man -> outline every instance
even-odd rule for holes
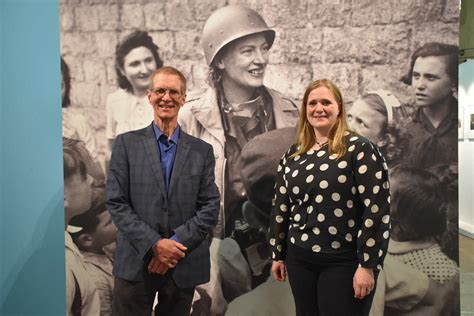
[[[107,184],[107,206],[119,231],[113,271],[115,277],[113,315],[150,315],[155,294],[158,290],[158,304],[154,310],[157,315],[189,315],[195,286],[209,281],[210,268],[209,255],[209,244],[206,238],[216,223],[219,209],[219,194],[214,181],[214,154],[210,145],[181,131],[177,123],[178,112],[185,102],[186,80],[179,71],[171,67],[162,67],[153,74],[151,86],[148,92],[148,98],[154,112],[154,121],[146,128],[119,135],[113,149]]]
[[[413,53],[410,71],[403,81],[413,87],[416,109],[406,127],[411,136],[409,144],[408,154],[410,158],[410,162],[419,167],[428,168],[435,165],[457,163],[457,105],[458,69],[458,46],[439,43],[427,43]]]

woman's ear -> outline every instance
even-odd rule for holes
[[[224,70],[225,68],[225,64],[222,59],[221,59],[217,61],[216,64],[217,68],[221,70]]]

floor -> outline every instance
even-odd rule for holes
[[[464,316],[470,315],[474,315],[474,239],[461,235],[459,235],[459,244],[460,264],[461,278],[460,282],[461,290],[461,315]]]

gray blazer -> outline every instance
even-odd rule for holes
[[[179,241],[187,247],[186,255],[176,266],[172,274],[177,286],[185,288],[208,282],[210,277],[209,244],[206,237],[216,223],[219,210],[219,193],[214,181],[215,161],[212,146],[201,140],[186,134],[181,130],[168,193],[166,192],[158,150],[158,146],[152,125],[145,128],[125,133],[118,136],[115,142],[109,167],[107,183],[107,206],[118,229],[117,246],[115,254],[113,274],[117,277],[132,281],[142,281],[148,276],[147,266],[152,256],[152,246],[161,238],[168,238],[175,232]]]

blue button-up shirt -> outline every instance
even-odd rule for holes
[[[180,130],[179,125],[171,136],[169,140],[165,134],[161,131],[157,125],[153,121],[153,126],[158,145],[158,153],[160,158],[161,164],[162,172],[164,179],[166,191],[168,191],[171,175],[176,154],[179,137]]]

